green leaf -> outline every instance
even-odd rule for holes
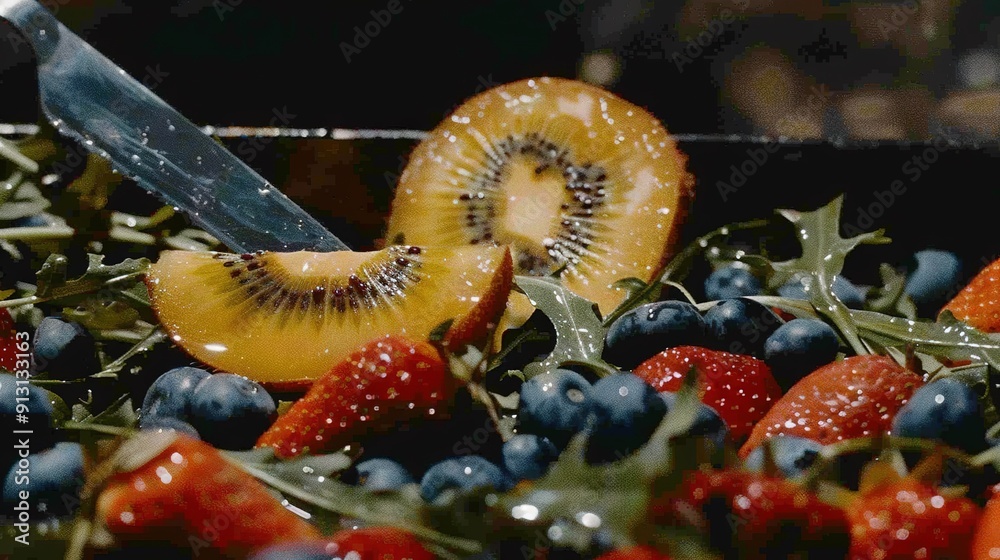
[[[840,236],[840,219],[843,201],[842,195],[813,213],[790,210],[777,211],[796,227],[796,233],[802,247],[802,255],[798,258],[772,264],[775,272],[770,281],[772,287],[779,286],[797,274],[803,274],[807,281],[805,287],[810,301],[819,313],[827,317],[838,329],[857,354],[867,354],[868,350],[860,340],[851,322],[847,307],[834,295],[832,287],[835,278],[842,271],[846,257],[853,249],[862,244],[884,244],[890,241],[880,230],[845,239]]]
[[[133,326],[140,317],[138,311],[126,303],[98,295],[93,297],[87,297],[74,308],[63,308],[63,318],[79,323],[90,331],[110,329],[124,329]]]
[[[127,259],[115,265],[103,265],[104,255],[88,254],[88,266],[86,271],[81,277],[71,280],[66,279],[67,258],[61,255],[51,255],[38,273],[38,287],[34,297],[49,300],[53,300],[93,292],[106,287],[125,289],[131,288],[149,268],[150,262],[147,258],[135,259]]]
[[[552,353],[543,360],[529,364],[524,369],[525,375],[529,378],[548,372],[567,364],[582,365],[590,368],[602,375],[617,372],[616,368],[601,359],[603,349],[605,332],[600,320],[595,304],[578,296],[563,286],[556,279],[522,276],[516,276],[515,283],[528,297],[534,306],[550,319],[556,331],[556,343]]]
[[[905,292],[906,276],[884,262],[879,270],[883,286],[874,288],[869,292],[866,303],[866,310],[913,319],[917,319],[917,310],[913,301]]]
[[[622,302],[628,302],[633,307],[657,301],[659,300],[663,285],[659,282],[648,283],[638,278],[630,277],[616,281],[612,286],[618,289],[624,290],[626,295]]]

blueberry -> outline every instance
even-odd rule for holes
[[[532,434],[519,434],[504,443],[502,450],[503,461],[508,473],[518,480],[534,480],[544,475],[550,463],[558,458],[559,452],[555,445],[545,438]]]
[[[629,373],[619,373],[602,378],[593,387],[593,406],[591,431],[587,449],[587,458],[592,463],[607,463],[626,457],[644,444],[656,429],[666,412],[667,405],[654,388],[636,375]]]
[[[17,422],[17,397],[25,397],[15,391],[18,386],[16,376],[0,372],[0,426],[13,427],[17,425],[17,429],[31,430],[30,439],[31,452],[36,453],[51,446],[54,442],[54,436],[52,426],[53,408],[45,392],[33,384],[19,385],[23,388],[26,387],[28,392],[27,396],[28,400],[21,403],[27,407],[27,423]],[[6,473],[6,469],[16,460],[17,454],[11,444],[6,444],[0,451],[0,473]],[[10,439],[17,440],[17,435]]]
[[[835,359],[839,349],[839,341],[834,329],[821,320],[798,318],[780,326],[765,342],[765,360],[782,389],[786,390],[802,378],[822,366],[831,362]]]
[[[40,323],[35,332],[33,361],[36,372],[47,372],[53,377],[63,379],[78,379],[98,372],[101,368],[96,353],[95,341],[83,326],[77,323],[63,321],[55,317],[45,317]]]
[[[568,370],[558,369],[552,372],[534,377],[523,384],[521,389],[518,413],[518,423],[520,431],[546,437],[556,445],[562,447],[576,434],[584,429],[591,410],[591,384],[579,374]]]
[[[195,387],[191,397],[191,422],[204,441],[221,449],[242,450],[251,448],[260,436],[273,422],[277,417],[275,401],[261,385],[244,377],[226,373],[216,373],[204,379]]]
[[[953,252],[938,250],[924,250],[915,253],[916,268],[909,275],[906,282],[905,292],[921,310],[936,310],[943,305],[952,291],[958,287],[962,277],[962,265],[958,257]]]
[[[29,475],[25,476],[16,465],[9,471],[4,482],[3,499],[7,511],[19,501],[19,493],[26,490],[30,494],[33,511],[44,512],[46,516],[65,518],[76,514],[74,504],[79,503],[79,495],[84,482],[84,465],[83,448],[79,443],[60,442],[50,449],[33,453],[30,459]]]
[[[511,481],[501,468],[482,457],[477,455],[469,455],[461,457],[450,458],[433,465],[427,470],[420,482],[420,494],[425,501],[432,502],[438,499],[446,490],[455,489],[462,491],[476,488],[487,487],[502,491],[509,489]]]
[[[46,213],[40,213],[34,215],[23,217],[13,221],[11,225],[14,227],[50,227],[60,225],[65,225],[65,220],[54,215]]]
[[[684,345],[702,345],[705,338],[705,323],[697,308],[687,302],[675,301],[666,301],[645,304],[619,317],[610,327],[606,336],[604,355],[605,359],[624,368],[633,369],[644,361],[667,348]]]
[[[863,308],[867,291],[855,285],[845,277],[839,275],[835,277],[833,284],[833,292],[836,296],[846,306],[853,309],[859,309]],[[798,276],[791,279],[777,290],[780,296],[792,299],[809,299],[804,283],[810,280],[806,276]]]
[[[141,424],[141,429],[143,430],[160,432],[173,431],[190,436],[196,439],[201,439],[196,429],[188,423],[175,417],[163,416],[154,416],[148,418],[144,417]]]
[[[173,418],[189,423],[191,398],[195,388],[199,383],[211,376],[209,372],[199,368],[189,367],[180,367],[168,371],[158,377],[148,389],[142,403],[140,424],[144,427],[147,421],[157,418]]]
[[[705,295],[708,300],[719,300],[739,298],[739,297],[760,295],[762,291],[761,283],[750,271],[744,268],[735,266],[727,266],[711,272],[704,284]]]
[[[725,422],[713,407],[701,403],[694,421],[688,433],[695,436],[703,436],[711,439],[720,450],[727,440],[729,431]],[[677,394],[669,391],[665,391],[658,394],[666,404],[668,413],[676,403]]]
[[[705,313],[706,329],[712,340],[710,346],[734,354],[744,354],[763,359],[765,340],[782,324],[782,320],[769,308],[752,300],[741,298],[721,301]]]
[[[812,466],[823,447],[820,443],[810,439],[788,435],[778,435],[769,439],[772,450],[774,463],[781,475],[787,478],[796,478]],[[748,470],[757,471],[763,470],[764,464],[764,445],[762,444],[753,450],[746,459],[744,465]]]
[[[916,390],[906,404],[897,412],[892,425],[892,433],[897,436],[939,440],[950,446],[972,453],[977,453],[985,448],[985,423],[977,394],[971,387],[955,379],[945,378],[930,383]]]
[[[355,467],[357,474],[357,484],[366,488],[377,491],[397,489],[407,484],[416,482],[411,475],[403,466],[396,462],[385,458],[373,458],[358,463]]]
[[[264,547],[255,551],[247,560],[329,560],[333,557],[326,543],[318,541],[310,541],[308,542],[283,542]]]

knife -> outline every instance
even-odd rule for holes
[[[285,195],[144,86],[69,30],[35,0],[0,0],[0,17],[12,23],[36,53],[42,110],[59,132],[79,142],[89,150],[109,159],[117,170],[187,214],[193,222],[236,252],[263,250],[286,251],[304,250],[321,251],[350,250],[344,243]]]

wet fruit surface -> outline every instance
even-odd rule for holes
[[[454,320],[444,341],[460,349],[463,343],[484,339],[501,314],[510,288],[512,271],[507,248],[443,248],[393,247],[376,253],[273,253],[236,255],[202,252],[165,251],[146,279],[154,308],[175,342],[200,360],[224,371],[274,385],[307,385],[371,339],[393,333],[424,339],[445,320]]]
[[[414,151],[396,189],[386,238],[391,241],[402,235],[403,243],[457,246],[471,244],[511,244],[518,273],[544,275],[566,265],[561,276],[567,287],[598,304],[603,312],[609,312],[625,294],[611,285],[623,277],[652,278],[671,246],[692,188],[683,157],[661,124],[645,110],[588,84],[557,78],[538,78],[499,86],[465,102]]]

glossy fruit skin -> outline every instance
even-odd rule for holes
[[[140,425],[145,426],[146,422],[158,418],[173,418],[186,422],[190,422],[190,409],[191,397],[196,386],[212,375],[202,368],[188,367],[181,367],[172,369],[159,376],[148,389],[142,403],[140,418]]]
[[[336,557],[349,558],[356,560],[434,560],[435,556],[428,551],[412,534],[393,527],[368,527],[359,529],[339,531],[330,538],[334,545],[332,555]]]
[[[754,428],[749,439],[740,450],[740,456],[745,457],[766,438],[781,434],[791,435],[813,439],[824,445],[859,437],[875,436],[890,430],[893,417],[907,401],[915,390],[925,383],[920,376],[903,368],[889,357],[873,355],[851,357],[823,366],[797,383],[777,401]],[[842,399],[845,387],[853,388],[855,400]]]
[[[173,417],[163,416],[155,416],[148,419],[144,419],[141,425],[141,429],[146,431],[161,432],[175,431],[196,439],[201,439],[199,433],[191,424]]]
[[[621,316],[609,327],[605,340],[604,357],[607,361],[626,369],[633,369],[647,359],[666,348],[683,345],[701,345],[705,339],[706,328],[704,320],[696,307],[687,302],[677,301],[666,301],[645,304]]]
[[[18,354],[22,353],[18,348],[19,339],[16,327],[12,317],[6,308],[0,308],[0,370],[7,373],[14,374],[17,369],[27,369],[25,368],[17,368]]]
[[[30,384],[17,385],[18,379],[13,375],[0,372],[0,425],[16,429],[31,430],[30,439],[30,450],[33,455],[54,445],[54,435],[52,426],[53,408],[47,397],[38,386]],[[6,469],[18,458],[18,452],[11,444],[0,447],[0,472],[6,473]],[[23,424],[17,421],[19,413],[18,404],[22,404],[21,410],[27,410],[28,423]],[[24,398],[24,388],[27,388],[27,401],[18,403],[17,397]],[[13,434],[9,441],[15,440],[18,434]]]
[[[216,373],[200,381],[191,394],[190,408],[191,422],[203,440],[221,449],[236,450],[250,449],[258,439],[277,417],[276,402],[260,384],[241,376],[225,373]]]
[[[278,457],[290,457],[305,453],[318,454],[339,448],[371,434],[391,431],[397,424],[441,417],[446,413],[458,386],[436,348],[425,342],[417,342],[398,335],[390,335],[370,341],[314,383],[310,390],[273,424],[258,440],[257,447],[271,446]]]
[[[823,447],[819,443],[809,439],[793,436],[782,436],[773,436],[770,440],[772,446],[774,462],[781,476],[790,479],[798,477],[808,470],[814,463]],[[752,451],[746,459],[744,465],[746,469],[757,472],[763,471],[764,463],[765,446],[761,445]]]
[[[653,517],[658,522],[690,523],[691,517],[702,518],[709,543],[727,558],[753,559],[764,558],[787,558],[799,553],[800,557],[845,558],[850,539],[849,526],[844,511],[837,507],[823,503],[803,487],[782,479],[744,471],[729,470],[689,471],[674,496],[669,499],[653,499]]]
[[[503,464],[508,473],[516,480],[532,480],[542,477],[548,469],[549,464],[556,460],[559,455],[559,450],[546,438],[532,434],[517,434],[503,444],[502,450]]]
[[[948,310],[958,319],[984,332],[1000,332],[1000,259],[997,259],[983,269],[950,301],[944,306],[943,310]]]
[[[518,423],[519,431],[546,437],[559,448],[564,447],[573,436],[585,428],[593,406],[592,386],[582,375],[569,370],[558,369],[551,372],[529,379],[522,385],[518,410]]]
[[[920,310],[933,310],[938,308],[946,301],[947,297],[959,288],[962,277],[962,264],[958,256],[950,251],[927,249],[915,253],[914,258],[916,265],[915,269],[908,275],[904,290],[911,298]]]
[[[381,458],[372,458],[358,463],[354,468],[357,474],[357,484],[374,491],[393,490],[415,482],[413,476],[400,464],[389,459]]]
[[[734,354],[750,355],[760,359],[764,358],[765,341],[783,324],[782,320],[770,309],[752,300],[741,298],[721,301],[705,313],[704,318],[710,347]]]
[[[280,542],[314,540],[321,538],[319,532],[310,524],[285,508],[265,486],[223,457],[216,449],[205,443],[182,435],[168,436],[140,432],[134,444],[139,451],[148,448],[163,450],[134,470],[115,474],[103,489],[97,501],[97,517],[117,540],[125,544],[133,542],[140,544],[152,538],[191,552],[198,558],[244,558],[253,550]]]
[[[701,402],[695,419],[688,432],[689,435],[706,437],[715,443],[720,449],[729,438],[729,431],[725,422],[715,409]],[[668,414],[676,402],[677,393],[662,390],[659,395],[666,405]]]
[[[764,342],[764,358],[774,374],[777,381],[785,391],[801,379],[818,368],[833,361],[836,357],[840,347],[840,343],[836,333],[827,323],[817,319],[796,318],[777,328]]]
[[[892,424],[892,434],[899,436],[939,440],[948,445],[974,454],[984,450],[986,445],[985,437],[986,427],[979,398],[974,389],[956,379],[950,378],[943,378],[924,385],[915,391],[908,401],[897,413]]]
[[[5,475],[3,491],[3,502],[7,514],[19,501],[19,495],[22,490],[29,492],[32,516],[65,518],[69,518],[76,514],[80,492],[84,483],[84,455],[82,445],[72,442],[58,442],[53,448],[31,454],[29,469],[22,470],[16,463]]]
[[[704,286],[706,300],[725,300],[738,298],[746,296],[754,296],[762,294],[762,287],[760,281],[747,269],[735,266],[726,266],[712,272],[705,281]]]
[[[993,560],[1000,555],[1000,485],[992,487],[992,492],[983,510],[981,518],[973,539],[971,560]]]
[[[644,546],[635,546],[627,548],[621,549],[608,552],[598,557],[597,560],[671,560],[670,556],[652,547]]]
[[[965,497],[943,497],[935,489],[915,480],[907,478],[866,491],[846,508],[852,535],[850,558],[874,558],[897,559],[907,558],[970,559],[971,544],[982,512],[976,504]]]
[[[484,487],[494,488],[499,491],[504,491],[512,487],[512,480],[499,466],[478,455],[467,455],[459,457],[450,458],[431,466],[424,474],[420,482],[420,495],[426,502],[435,502],[447,489],[455,489],[461,491]]]
[[[734,440],[741,441],[747,437],[753,427],[780,397],[782,393],[765,363],[755,358],[694,346],[680,346],[663,351],[641,364],[633,372],[659,391],[678,392],[691,366],[695,367],[699,375],[699,384],[702,402],[711,407],[724,419]]]
[[[657,391],[643,379],[630,373],[620,373],[604,377],[593,385],[592,395],[593,401],[586,457],[590,463],[608,463],[627,457],[648,441],[667,411],[666,402],[658,396]]]
[[[51,316],[43,319],[37,327],[33,341],[33,357],[36,372],[45,372],[58,379],[77,379],[96,373],[101,369],[97,359],[94,339],[82,325],[74,322],[66,322]]]
[[[853,309],[859,309],[863,308],[866,294],[864,290],[855,285],[845,277],[837,275],[835,278],[832,286],[834,295],[846,306]],[[798,277],[790,280],[785,284],[777,289],[780,296],[792,299],[810,299],[803,284],[805,277]]]

